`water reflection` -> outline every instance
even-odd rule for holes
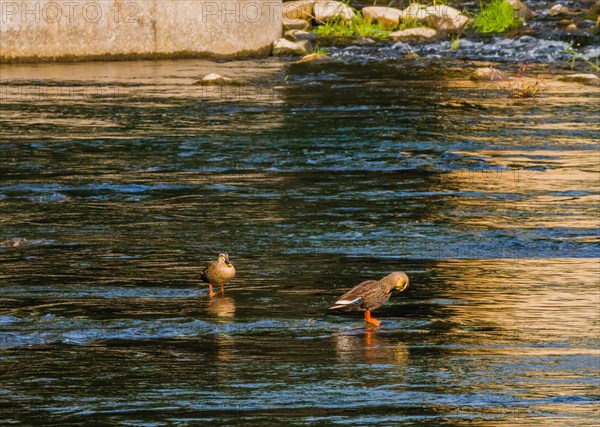
[[[210,316],[222,318],[231,318],[235,316],[236,307],[234,299],[230,297],[223,295],[218,295],[214,297],[209,299],[208,304],[207,311]]]
[[[468,86],[459,72],[397,62],[291,67],[282,62],[216,63],[205,61],[142,61],[130,64],[3,66],[0,83],[26,91],[4,92],[0,118],[0,157],[5,160],[0,178],[0,257],[0,371],[0,400],[7,403],[9,421],[77,423],[123,424],[228,422],[249,425],[471,425],[584,424],[597,414],[598,281],[596,95],[552,84],[540,102],[497,101]],[[380,329],[364,328],[361,317],[326,315],[334,297],[362,280],[406,269],[415,285],[376,311],[383,322]],[[240,273],[223,294],[209,300],[197,274],[202,261],[227,247]],[[44,98],[27,91],[33,87],[61,85],[136,89],[107,96],[74,90]],[[228,92],[193,85],[201,75],[214,71],[246,82]],[[258,93],[265,85],[272,87],[273,97]]]
[[[365,328],[365,330],[352,332],[342,331],[334,335],[336,352],[340,363],[352,365],[364,363],[369,364],[392,364],[398,367],[407,364],[409,357],[409,352],[406,344],[400,341],[380,338],[378,331],[371,328]]]

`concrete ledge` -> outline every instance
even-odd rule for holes
[[[0,0],[0,62],[73,61],[95,59],[114,59],[184,57],[234,57],[265,56],[269,54],[273,41],[281,37],[281,0],[93,0],[62,0],[58,1],[40,0],[8,1]]]

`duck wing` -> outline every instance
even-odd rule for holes
[[[336,309],[343,308],[350,311],[364,310],[361,306],[362,301],[365,295],[370,293],[370,290],[377,286],[378,282],[374,280],[369,280],[360,283],[341,296],[329,309]]]
[[[210,261],[202,271],[200,275],[201,280],[206,283],[210,283],[212,279],[209,279],[209,276],[212,277],[217,265],[217,261]]]

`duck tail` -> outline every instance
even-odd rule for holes
[[[358,305],[360,301],[360,297],[357,298],[353,300],[341,299],[335,302],[333,306],[329,307],[330,311],[331,309],[348,308],[354,308]]]
[[[208,283],[210,283],[209,279],[206,277],[204,272],[203,270],[200,274],[200,278],[203,282]]]

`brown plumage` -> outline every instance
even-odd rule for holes
[[[394,272],[378,281],[370,280],[364,281],[353,288],[340,297],[330,309],[341,309],[345,311],[365,311],[365,320],[376,325],[381,324],[378,320],[371,318],[370,311],[376,309],[388,301],[393,290],[402,291],[408,287],[409,283],[409,277],[403,272]]]
[[[201,273],[200,277],[203,282],[209,283],[209,294],[212,298],[215,294],[212,289],[212,285],[220,286],[222,294],[224,291],[224,285],[234,277],[236,272],[234,267],[230,261],[227,253],[221,253],[216,260],[210,261]]]

